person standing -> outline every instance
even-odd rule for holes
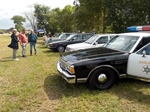
[[[96,30],[94,28],[93,30],[93,35],[97,34],[96,33]]]
[[[15,61],[19,60],[16,55],[17,55],[17,50],[19,49],[18,42],[19,42],[18,38],[16,34],[17,34],[17,30],[15,29],[13,29],[11,36],[11,43],[7,46],[13,49],[13,60],[17,60]]]
[[[48,34],[48,39],[49,37],[48,43],[52,42],[52,35],[50,31]]]
[[[33,30],[30,30],[30,33],[28,37],[28,41],[30,44],[30,56],[32,56],[32,47],[34,47],[34,54],[37,55],[36,44],[37,39],[37,35],[35,34]]]
[[[27,41],[26,34],[25,36],[26,30],[24,28],[21,33],[19,35],[20,44],[22,48],[22,57],[24,57],[25,59],[26,55],[26,47]]]

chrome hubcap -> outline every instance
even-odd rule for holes
[[[65,49],[63,47],[59,47],[59,51],[61,52]]]
[[[104,74],[100,74],[98,77],[98,81],[101,83],[102,83],[106,82],[107,78],[108,77]]]

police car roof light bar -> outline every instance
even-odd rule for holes
[[[127,27],[127,31],[129,32],[133,32],[146,31],[150,31],[150,26],[129,26],[131,27]]]

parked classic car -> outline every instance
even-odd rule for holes
[[[61,58],[57,64],[57,69],[59,73],[59,75],[63,77],[67,82],[72,83],[85,83],[87,82],[91,87],[102,90],[110,88],[119,78],[124,77],[131,77],[142,79],[146,79],[150,80],[150,54],[149,56],[150,50],[150,44],[148,44],[150,41],[150,34],[148,33],[122,33],[124,34],[119,34],[112,38],[108,43],[103,46],[105,47],[94,48],[72,52],[65,53],[61,55]]]
[[[65,40],[54,42],[49,43],[49,48],[54,51],[64,52],[66,48],[66,46],[71,44],[83,42],[90,38],[93,34],[91,33],[84,33],[80,34],[75,34],[71,35]]]
[[[114,36],[117,34],[97,34],[95,35],[84,42],[75,44],[68,45],[66,48],[65,52],[76,51],[78,50],[91,48],[96,47],[101,47],[102,46],[107,42]]]
[[[46,36],[45,40],[44,41],[45,46],[49,48],[49,43],[57,41],[64,40],[68,37],[73,34],[78,34],[76,33],[61,33],[63,34],[59,35],[59,37],[52,37],[52,38],[51,42],[50,39]]]

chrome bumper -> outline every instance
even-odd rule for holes
[[[60,63],[58,61],[57,65],[57,69],[59,73],[59,75],[69,83],[76,83],[76,79],[75,75],[71,75],[68,73],[62,70],[60,66]]]

